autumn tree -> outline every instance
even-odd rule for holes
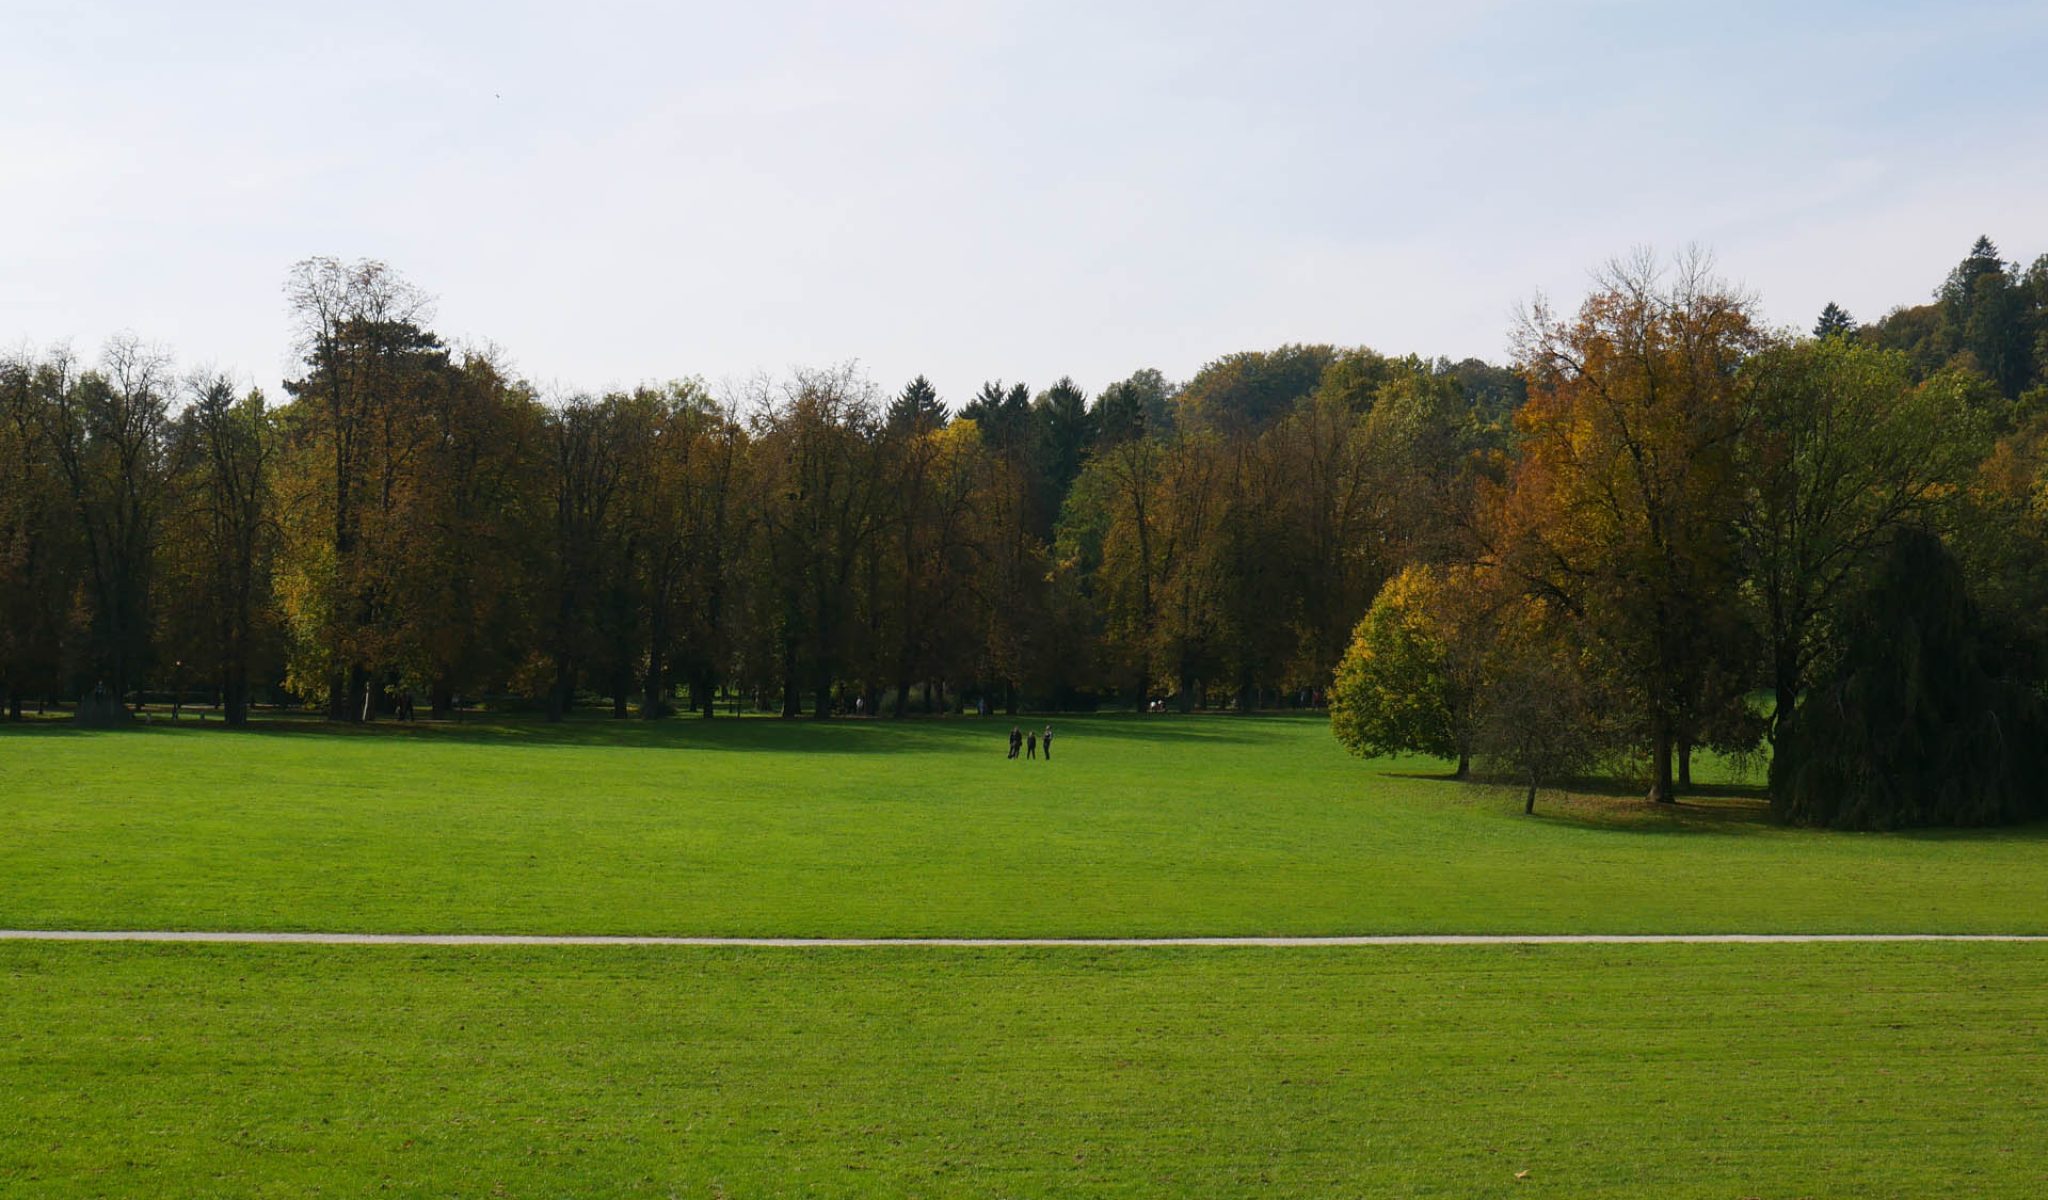
[[[548,451],[548,478],[552,512],[546,611],[542,621],[543,660],[549,677],[545,710],[549,721],[561,721],[573,706],[581,670],[610,650],[598,610],[626,567],[632,535],[623,519],[639,453],[645,447],[632,436],[645,434],[644,408],[627,395],[612,394],[599,398],[575,396],[549,414],[543,437]]]
[[[933,695],[935,679],[947,674],[946,666],[971,654],[972,636],[958,619],[973,593],[976,574],[989,556],[981,516],[988,510],[985,455],[976,421],[944,424],[928,419],[907,425],[891,424],[881,448],[881,468],[894,484],[885,510],[888,526],[881,540],[890,559],[890,595],[875,600],[890,607],[895,645],[887,665],[895,691],[894,714],[905,716],[913,683],[924,680],[928,702]]]
[[[1278,460],[1283,484],[1276,515],[1293,547],[1290,616],[1294,627],[1292,677],[1306,686],[1321,687],[1329,680],[1347,646],[1355,624],[1388,576],[1400,566],[1391,556],[1391,498],[1381,489],[1388,477],[1378,469],[1364,429],[1364,412],[1372,401],[1349,385],[1355,377],[1347,370],[1298,407],[1265,436],[1270,452]],[[1339,362],[1357,361],[1347,353]]]
[[[68,354],[60,351],[43,358],[26,353],[0,358],[0,686],[8,719],[22,720],[25,699],[32,689],[45,696],[59,692],[67,613],[75,581],[76,539],[45,412],[55,396],[71,387],[74,369]]]
[[[379,602],[376,558],[365,538],[389,507],[414,425],[402,413],[414,377],[446,356],[438,341],[417,324],[427,313],[427,298],[381,262],[313,258],[295,264],[285,286],[306,375],[285,385],[295,400],[285,418],[289,463],[286,586],[302,686],[324,690],[330,720],[361,720],[374,712],[371,686]]]
[[[1103,620],[1104,649],[1119,684],[1130,687],[1136,709],[1143,711],[1150,697],[1152,648],[1162,590],[1165,537],[1162,529],[1160,492],[1166,456],[1163,441],[1143,435],[1117,438],[1103,447],[1080,475],[1062,522],[1059,537],[1062,557],[1078,564]]]
[[[49,390],[41,409],[45,435],[71,506],[82,551],[90,617],[87,653],[93,676],[116,701],[141,682],[151,644],[150,587],[169,479],[169,402],[175,386],[169,354],[125,336],[109,343],[100,368],[68,379],[60,370],[45,377]]]
[[[1173,680],[1180,711],[1190,711],[1205,698],[1203,685],[1214,677],[1222,662],[1224,641],[1220,604],[1227,578],[1222,529],[1229,502],[1225,442],[1215,435],[1197,432],[1177,435],[1163,446],[1158,484],[1150,509],[1155,523],[1149,540],[1157,551],[1157,599],[1151,638],[1152,675]]]
[[[1726,660],[1725,636],[1736,605],[1739,569],[1735,531],[1743,495],[1736,468],[1745,418],[1743,362],[1764,346],[1748,300],[1717,281],[1702,256],[1683,258],[1669,276],[1646,254],[1610,265],[1574,319],[1561,319],[1539,303],[1519,329],[1519,359],[1530,380],[1530,398],[1516,419],[1523,451],[1496,534],[1503,561],[1531,593],[1561,608],[1607,656],[1631,698],[1650,758],[1652,801],[1674,799],[1673,761],[1682,736],[1715,715],[1698,711],[1711,670]]]
[[[538,633],[530,583],[540,575],[545,532],[554,513],[547,507],[545,418],[537,399],[488,352],[473,351],[416,379],[414,450],[394,485],[393,520],[379,543],[381,572],[397,601],[390,605],[388,659],[404,692],[424,692],[435,717],[452,716],[457,695],[474,694],[509,676]]]
[[[855,609],[856,566],[879,531],[887,482],[877,468],[879,418],[871,384],[850,368],[800,372],[778,391],[765,396],[754,418],[765,499],[762,515],[767,567],[779,605],[781,676],[784,716],[797,716],[806,683],[813,694],[813,715],[821,720],[832,715],[832,689],[845,662]]]
[[[647,645],[642,665],[642,717],[655,718],[667,711],[671,665],[688,686],[692,708],[708,718],[714,712],[714,687],[722,677],[730,650],[734,573],[744,561],[748,540],[745,470],[746,436],[738,415],[694,381],[680,381],[654,392],[655,416],[645,474],[633,491],[631,519],[642,541],[637,557]]]
[[[189,381],[190,400],[174,426],[173,443],[176,503],[168,523],[167,556],[173,559],[164,611],[175,616],[173,637],[182,661],[217,688],[226,723],[239,727],[248,720],[252,669],[269,626],[272,554],[276,543],[271,474],[278,440],[271,413],[260,389],[240,394],[229,376],[205,371]]]

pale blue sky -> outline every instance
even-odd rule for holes
[[[2014,257],[2048,249],[2048,4],[1199,4],[95,4],[0,2],[0,343],[68,341],[84,353],[125,329],[270,386],[290,368],[281,282],[292,261],[312,254],[383,257],[435,296],[443,335],[495,341],[537,383],[586,389],[694,373],[714,380],[855,359],[886,389],[922,370],[956,407],[984,377],[1044,384],[1067,372],[1091,390],[1146,365],[1180,379],[1217,354],[1301,339],[1501,360],[1514,306],[1539,291],[1575,305],[1590,267],[1637,244],[1710,246],[1728,276],[1761,292],[1771,319],[1805,327],[1830,297],[1864,318],[1922,299],[1981,231]]]

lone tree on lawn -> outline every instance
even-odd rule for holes
[[[1526,783],[1525,814],[1533,814],[1538,788],[1581,774],[1593,766],[1614,741],[1594,688],[1573,658],[1569,648],[1541,629],[1542,606],[1530,605],[1517,618],[1490,653],[1474,731],[1474,746],[1488,772]]]
[[[1338,667],[1329,700],[1333,733],[1352,753],[1365,757],[1402,753],[1420,753],[1457,761],[1456,777],[1468,775],[1475,725],[1475,710],[1492,633],[1494,594],[1486,579],[1470,568],[1432,568],[1414,564],[1387,582],[1358,626],[1351,645]]]

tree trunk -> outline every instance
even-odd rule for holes
[[[1528,787],[1525,799],[1525,806],[1524,811],[1525,815],[1533,815],[1538,786],[1537,774],[1533,770],[1529,772]]]
[[[231,671],[227,682],[223,689],[223,713],[226,723],[231,727],[242,727],[248,723],[248,684],[245,675]]]
[[[347,678],[345,673],[339,670],[329,672],[328,681],[327,720],[338,722],[350,721],[350,705]]]
[[[453,714],[453,692],[452,685],[445,677],[434,682],[430,688],[430,716],[436,720],[448,720]]]
[[[564,721],[573,701],[574,670],[566,659],[558,659],[556,682],[549,692],[545,719],[550,722]]]
[[[1669,718],[1661,714],[1653,719],[1653,780],[1647,799],[1654,803],[1674,803],[1676,798],[1672,774],[1674,739]]]
[[[1689,793],[1692,787],[1691,768],[1693,746],[1690,741],[1680,741],[1678,748],[1678,765],[1677,786],[1680,791]]]
[[[1135,711],[1142,713],[1149,711],[1149,677],[1141,670],[1138,675],[1136,689]]]
[[[1180,677],[1180,683],[1178,699],[1178,706],[1181,713],[1186,714],[1194,712],[1195,696],[1192,677],[1184,672]]]
[[[650,645],[648,664],[645,676],[641,717],[650,720],[662,716],[666,707],[665,698],[662,693],[662,657],[658,641]]]
[[[793,639],[786,634],[783,640],[783,680],[781,716],[785,718],[800,717],[802,709],[801,688],[799,680],[797,649]]]
[[[1780,730],[1793,713],[1800,685],[1796,651],[1782,648],[1775,657],[1774,672],[1774,707],[1769,732],[1774,747]]]
[[[907,673],[899,672],[895,695],[892,707],[894,718],[903,718],[907,715],[910,684]]]
[[[1470,758],[1469,751],[1461,749],[1458,755],[1454,778],[1462,780],[1469,778]]]

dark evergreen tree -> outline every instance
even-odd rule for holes
[[[1967,593],[1963,572],[1937,537],[1913,528],[1897,534],[1876,574],[1844,616],[1845,644],[1833,669],[1805,695],[1779,737],[1771,781],[1773,810],[1787,821],[1841,828],[1877,829],[1941,825],[1989,825],[2029,819],[2048,811],[2043,763],[2048,727],[2034,686],[2033,654],[1991,626]]]
[[[1842,308],[1831,300],[1826,305],[1821,313],[1813,332],[1816,338],[1825,338],[1843,336],[1852,336],[1858,328],[1857,323],[1848,311]]]
[[[890,401],[886,415],[886,423],[892,431],[923,432],[943,427],[949,419],[948,410],[927,378],[921,374],[908,383],[901,393]]]
[[[1014,451],[1025,443],[1030,431],[1030,391],[1027,385],[1020,383],[1006,387],[1000,380],[985,382],[975,397],[962,409],[961,416],[976,421],[986,444],[997,451]]]
[[[1033,409],[1041,450],[1041,460],[1051,495],[1051,508],[1056,511],[1079,472],[1094,440],[1093,414],[1088,409],[1086,394],[1068,377],[1063,377],[1038,396]]]

